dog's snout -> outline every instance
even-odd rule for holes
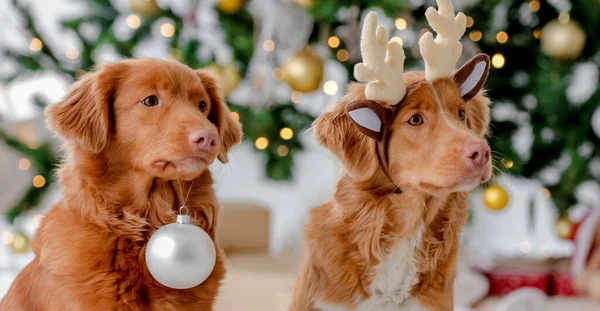
[[[490,161],[490,157],[491,149],[487,144],[483,143],[473,143],[466,146],[462,151],[463,155],[470,160],[473,165],[478,167],[486,164]]]
[[[217,133],[215,129],[191,129],[189,135],[190,143],[196,149],[208,152],[212,152],[217,147],[218,141],[218,137]]]

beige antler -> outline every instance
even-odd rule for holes
[[[437,34],[434,40],[432,33],[428,32],[423,35],[419,41],[420,49],[422,55],[425,61],[425,71],[427,80],[432,81],[437,78],[444,77],[449,77],[452,73],[458,60],[462,53],[462,45],[459,40],[463,35],[466,29],[466,17],[461,11],[454,17],[454,8],[451,0],[436,0],[439,9],[436,11],[433,7],[429,7],[426,11],[425,15],[430,25]]]
[[[401,44],[393,40],[388,41],[388,33],[384,26],[377,26],[378,17],[376,12],[371,12],[366,15],[361,37],[361,53],[363,58],[363,62],[356,65],[354,69],[354,75],[359,81],[368,82],[365,91],[367,99],[378,101],[383,101],[389,104],[394,105],[401,101],[407,91],[402,79],[405,56]]]

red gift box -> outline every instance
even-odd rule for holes
[[[550,295],[551,283],[551,277],[547,270],[531,268],[527,269],[523,268],[497,268],[493,270],[485,273],[490,283],[490,288],[488,294],[492,296],[503,296],[517,289],[524,287],[533,287],[541,290]]]

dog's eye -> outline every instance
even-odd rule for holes
[[[158,99],[156,96],[152,95],[153,96],[149,96],[142,101],[143,104],[148,107],[153,107],[158,105],[159,104],[159,100]]]
[[[466,115],[465,111],[461,109],[460,111],[459,109],[458,115],[460,119],[460,120],[464,121],[466,117]]]
[[[423,119],[421,115],[417,114],[416,114],[412,116],[408,122],[410,125],[417,126],[422,124],[423,123]]]
[[[201,101],[199,104],[199,109],[201,112],[205,112],[207,108],[207,105],[205,101]]]

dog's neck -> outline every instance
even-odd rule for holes
[[[85,218],[97,223],[114,223],[115,217],[155,227],[174,222],[177,209],[183,204],[178,182],[161,179],[151,176],[147,172],[134,169],[130,166],[123,163],[108,163],[109,160],[99,155],[92,155],[79,150],[73,150],[67,161],[59,170],[58,174],[60,185],[79,185],[79,187],[63,187],[64,193],[64,199],[73,201],[67,206],[76,206],[80,205],[81,213]],[[212,186],[213,182],[210,172],[206,170],[203,174],[196,178],[186,203],[189,208],[193,219],[196,208],[206,204],[216,204]],[[190,188],[191,181],[181,180],[181,186],[185,196]]]

